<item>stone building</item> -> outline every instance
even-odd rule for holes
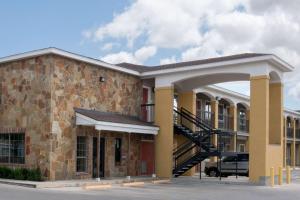
[[[76,108],[82,108],[78,112],[84,112],[91,109],[93,114],[98,114],[96,110],[109,113],[108,121],[114,117],[118,119],[118,114],[130,123],[148,127],[155,134],[158,128],[151,124],[140,121],[138,117],[140,113],[142,100],[142,82],[139,77],[95,64],[68,57],[61,51],[54,49],[58,52],[51,53],[51,49],[39,55],[35,52],[31,55],[25,55],[20,59],[14,59],[0,64],[1,102],[0,109],[0,142],[6,144],[1,146],[0,157],[1,164],[10,166],[34,168],[40,168],[46,178],[52,180],[95,177],[102,176],[108,177],[112,176],[139,175],[148,173],[140,170],[142,164],[140,152],[144,145],[147,149],[150,143],[153,147],[153,136],[134,132],[129,134],[120,132],[114,132],[107,130],[98,131],[90,126],[76,125]],[[103,151],[102,165],[97,168],[98,157],[97,148]],[[102,143],[98,142],[99,134],[103,141]],[[105,81],[100,80],[100,76]]]
[[[283,89],[282,78],[284,73],[292,71],[294,68],[276,56],[269,54],[243,54],[157,66],[150,67],[125,63],[113,65],[98,60],[53,48],[49,48],[0,58],[0,166],[40,168],[45,179],[52,180],[103,177],[134,176],[150,176],[154,174],[160,177],[168,177],[183,175],[192,175],[197,164],[214,156],[223,157],[227,152],[250,152],[249,181],[265,184],[269,177],[270,167],[274,167],[277,175],[279,167],[300,165],[300,112],[283,109]],[[210,85],[217,83],[242,80],[250,82],[250,97]],[[220,133],[231,133],[224,140],[224,150],[216,152],[212,150],[220,144]],[[205,146],[207,138],[211,138],[210,146]]]

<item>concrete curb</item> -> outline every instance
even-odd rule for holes
[[[109,189],[113,186],[110,184],[88,184],[84,186],[82,186],[82,189],[89,190],[98,190]]]
[[[25,187],[32,188],[37,188],[37,184],[31,183],[26,183],[13,181],[7,180],[0,180],[0,183],[3,184],[13,185]]]
[[[172,181],[168,179],[166,180],[155,180],[151,182],[154,184],[170,184],[171,182]]]
[[[143,187],[145,184],[145,182],[127,182],[129,183],[125,183],[121,184],[121,186],[126,187]]]

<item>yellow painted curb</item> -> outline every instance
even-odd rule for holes
[[[82,187],[83,189],[88,190],[98,190],[105,189],[109,189],[111,188],[111,184],[95,184],[91,185],[86,185]]]
[[[132,182],[128,183],[125,183],[121,184],[122,186],[129,187],[143,187],[145,183],[143,182]]]

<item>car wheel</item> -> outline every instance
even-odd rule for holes
[[[210,169],[208,173],[209,177],[217,177],[219,173],[217,169],[213,168],[214,169]]]

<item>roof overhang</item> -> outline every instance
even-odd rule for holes
[[[108,122],[102,121],[98,121],[89,117],[86,116],[79,113],[76,113],[76,125],[89,126],[94,126],[96,130],[102,131],[100,130],[111,131],[124,132],[133,133],[148,134],[157,135],[159,130],[159,128],[158,127],[150,126],[145,126],[129,124],[121,123]]]
[[[259,63],[268,63],[274,66],[280,70],[278,71],[286,72],[290,72],[294,70],[294,67],[286,62],[275,55],[269,55],[252,57],[250,58],[243,58],[224,61],[221,61],[204,64],[194,65],[175,68],[167,69],[154,70],[141,73],[141,77],[144,78],[149,78],[161,75],[165,75],[175,73],[185,72],[188,71],[192,71],[200,69],[217,68],[221,68],[227,66],[239,66],[240,64]]]
[[[230,65],[235,65],[251,63],[258,62],[266,62],[274,66],[283,72],[289,72],[295,69],[289,64],[275,55],[269,54],[262,56],[256,56],[248,58],[244,58],[228,60],[224,61],[218,61],[204,64],[194,65],[188,65],[180,67],[171,68],[165,69],[154,69],[157,67],[153,67],[150,71],[141,72],[116,65],[107,63],[100,60],[85,56],[73,53],[53,47],[48,47],[50,48],[46,48],[32,51],[18,54],[1,58],[0,59],[0,64],[3,63],[15,61],[23,59],[28,58],[49,54],[53,54],[73,59],[95,65],[122,72],[133,75],[138,76],[142,78],[149,78],[157,76],[180,72],[191,71],[199,69],[214,68],[218,68]]]
[[[41,49],[23,53],[18,54],[1,58],[0,59],[0,64],[24,59],[26,58],[30,58],[38,56],[49,54],[59,55],[60,56],[69,58],[80,61],[99,66],[118,71],[137,76],[141,75],[140,74],[139,72],[121,67],[119,66],[107,63],[100,60],[84,56],[66,51],[57,48],[51,47],[49,48]]]

